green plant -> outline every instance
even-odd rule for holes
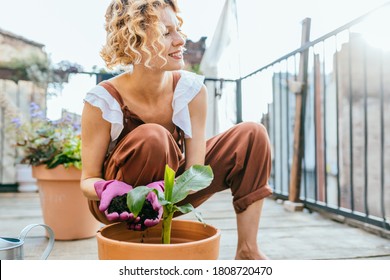
[[[196,209],[190,204],[178,205],[177,204],[186,198],[188,194],[201,190],[209,186],[213,179],[213,173],[210,166],[196,165],[192,166],[181,175],[175,179],[175,172],[166,164],[164,179],[164,193],[158,191],[158,190],[149,188],[145,186],[140,186],[134,189],[127,194],[127,205],[130,211],[136,217],[140,214],[144,205],[147,194],[152,191],[155,192],[163,208],[162,229],[162,244],[170,244],[171,232],[171,227],[173,216],[176,211],[182,212],[183,214],[191,212]],[[202,217],[195,212],[199,221],[203,222]]]
[[[20,80],[30,80],[40,85],[47,80],[47,74],[50,69],[49,59],[45,56],[41,56],[34,54],[24,57],[14,57],[6,61],[0,61],[0,68],[4,68],[9,69],[14,71],[10,79],[16,82],[16,83]]]
[[[200,68],[200,64],[193,64],[192,66],[191,64],[189,71],[199,74],[202,74],[202,72]]]
[[[8,78],[17,83],[21,80],[31,81],[40,87],[47,88],[48,84],[50,89],[62,89],[62,84],[68,81],[70,73],[75,73],[82,72],[83,70],[82,66],[76,63],[65,61],[53,64],[47,56],[32,54],[28,56],[13,57],[6,61],[0,61],[0,68],[12,70],[11,74]],[[50,94],[54,96],[54,93]]]
[[[37,104],[31,102],[30,109],[31,120],[27,121],[23,121],[19,118],[13,119],[12,124],[14,129],[16,140],[16,145],[18,149],[22,154],[21,163],[26,163],[35,166],[44,164],[49,168],[54,168],[59,165],[63,165],[66,167],[74,166],[81,170],[81,147],[80,126],[73,124],[72,120],[67,116],[59,120],[53,121],[46,118]]]

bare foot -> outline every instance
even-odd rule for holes
[[[241,251],[236,253],[235,260],[267,260],[269,259],[266,255],[259,251],[255,252],[245,252]]]

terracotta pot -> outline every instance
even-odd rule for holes
[[[94,237],[101,226],[100,222],[96,220],[90,212],[88,207],[87,200],[81,191],[80,184],[81,171],[73,167],[67,169],[63,166],[59,166],[53,169],[47,169],[45,165],[33,166],[33,176],[37,179],[37,183],[39,190],[40,199],[44,222],[53,229],[56,240],[70,240]]]
[[[171,244],[161,244],[161,223],[144,231],[138,231],[128,230],[125,223],[117,223],[108,225],[99,230],[97,234],[98,250],[99,259],[124,260],[214,260],[218,259],[219,254],[220,230],[209,225],[205,225],[199,222],[184,220],[173,220],[172,225]]]

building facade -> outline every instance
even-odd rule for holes
[[[19,158],[15,146],[15,140],[12,135],[12,119],[16,117],[26,119],[30,118],[29,111],[31,102],[38,104],[44,111],[46,107],[46,93],[47,85],[40,83],[37,74],[40,71],[34,71],[34,67],[43,66],[47,63],[47,55],[44,49],[44,45],[30,40],[4,30],[0,29],[0,126],[1,130],[0,135],[0,191],[12,188],[17,185],[16,178],[16,171],[15,166],[18,162]]]

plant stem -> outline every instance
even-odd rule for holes
[[[171,226],[174,212],[172,212],[167,209],[168,207],[163,206],[163,213],[162,232],[162,243],[165,244],[170,244],[171,230]]]

